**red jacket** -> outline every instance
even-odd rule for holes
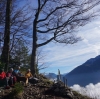
[[[0,79],[4,79],[6,77],[6,73],[5,72],[1,72],[3,73],[0,73]]]

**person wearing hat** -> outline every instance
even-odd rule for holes
[[[25,74],[26,81],[25,82],[26,86],[28,83],[28,81],[30,77],[34,77],[33,76],[30,69],[29,68]]]
[[[6,75],[7,82],[7,86],[14,86],[14,85],[16,82],[16,76],[13,75],[13,68],[10,68]]]

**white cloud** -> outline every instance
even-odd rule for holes
[[[96,55],[99,55],[100,44],[96,44],[98,45],[94,44],[96,45],[89,43],[89,40],[88,39],[84,39],[83,42],[85,42],[88,46],[90,48],[95,51]]]
[[[100,22],[98,21],[94,21],[80,29],[79,33],[78,31],[78,36],[80,36],[84,39],[83,40],[78,42],[78,43],[71,45],[66,45],[68,46],[61,44],[55,44],[51,43],[45,46],[44,49],[44,50],[46,53],[47,54],[46,59],[45,61],[51,63],[51,66],[54,67],[64,67],[64,68],[68,66],[69,69],[71,67],[71,69],[68,70],[71,70],[72,68],[72,67],[75,68],[75,67],[80,65],[84,63],[86,61],[91,58],[93,58],[100,54]]]
[[[48,53],[46,60],[48,62],[63,62],[61,61],[65,62],[65,61],[70,59],[71,60],[75,57],[79,58],[77,57],[81,55],[85,56],[83,55],[95,52],[97,56],[99,54],[100,44],[100,43],[93,45],[89,43],[86,44],[88,45],[83,46],[82,48],[80,44],[80,48],[78,44],[78,46],[70,46],[70,48],[68,47],[57,46],[52,48],[49,48]],[[60,49],[62,50],[59,50]]]
[[[69,88],[71,88],[76,91],[80,93],[81,94],[91,97],[93,99],[100,99],[100,83],[94,84],[90,83],[90,84],[84,87],[82,87],[79,85],[74,85]]]

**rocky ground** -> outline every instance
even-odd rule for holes
[[[2,87],[0,94],[0,99],[91,99],[85,96],[83,96],[74,91],[72,91],[69,87],[65,86],[62,82],[59,81],[58,83],[54,83],[50,81],[45,77],[41,75],[39,77],[38,75],[39,81],[37,82],[36,83],[33,79],[33,81],[31,80],[29,84],[26,86],[25,87],[23,82],[21,82],[21,84],[23,87],[24,88],[23,91],[14,96],[12,93],[12,91],[14,88],[7,89],[3,89]]]

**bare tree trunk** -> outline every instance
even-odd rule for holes
[[[38,22],[37,21],[39,16],[40,8],[40,0],[38,0],[38,9],[35,15],[35,18],[33,22],[33,44],[32,42],[33,45],[32,50],[31,63],[31,70],[33,75],[37,73],[36,71],[37,69],[36,58],[37,44],[37,24]]]
[[[10,37],[10,8],[12,0],[7,0],[6,9],[5,23],[5,28],[4,39],[4,43],[1,57],[2,62],[5,63],[5,68],[4,68],[6,72],[8,70],[9,60],[9,51]]]
[[[36,20],[34,20],[33,25],[33,44],[32,42],[33,46],[32,50],[31,63],[31,69],[33,76],[36,72],[36,68],[37,70],[36,63],[36,53],[37,45],[37,41],[36,28]]]

